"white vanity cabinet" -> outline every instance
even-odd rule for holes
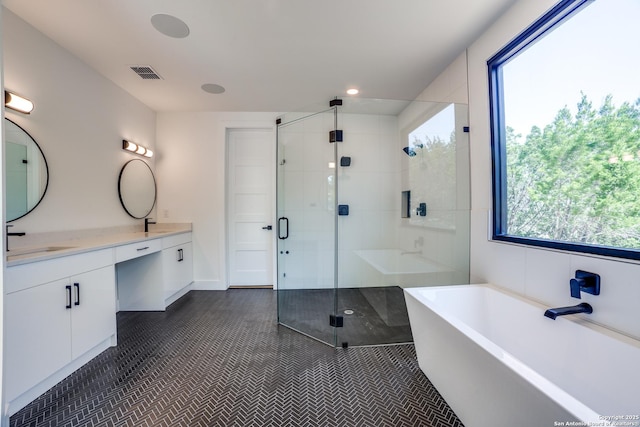
[[[164,311],[167,306],[190,290],[193,277],[191,231],[150,233],[135,233],[129,238],[115,239],[109,236],[104,241],[93,239],[93,246],[72,241],[66,249],[74,251],[66,254],[61,251],[10,252],[4,279],[4,383],[3,416],[10,416],[109,347],[117,344],[116,311]],[[28,258],[30,253],[36,253],[40,258]]]
[[[71,315],[72,359],[76,359],[107,338],[116,335],[116,314],[115,276],[114,267],[111,265],[97,270],[90,271],[71,278],[73,304],[72,302]]]
[[[10,267],[6,268],[5,283],[5,366],[11,368],[5,370],[5,385],[6,401],[12,401],[28,391],[24,399],[31,400],[51,386],[46,380],[54,375],[53,384],[69,374],[62,369],[68,367],[74,360],[93,357],[110,345],[115,345],[116,329],[115,304],[115,274],[113,264],[113,250],[107,249]]]
[[[193,268],[192,253],[191,232],[163,238],[162,262],[163,266],[164,299],[165,307],[171,304],[187,292],[193,280]]]
[[[12,368],[5,370],[5,391],[8,399],[12,400],[64,366],[71,361],[71,311],[66,308],[68,298],[66,288],[69,283],[68,278],[34,287],[5,296],[5,309],[6,323],[4,343],[6,366]]]

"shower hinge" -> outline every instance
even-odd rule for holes
[[[330,317],[330,326],[335,327],[343,327],[343,320],[344,320],[343,316],[338,316],[331,314]]]
[[[338,142],[342,142],[343,140],[343,131],[341,130],[332,130],[331,132],[330,130],[329,141],[331,143]]]

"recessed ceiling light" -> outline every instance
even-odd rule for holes
[[[203,84],[201,87],[203,91],[213,94],[220,94],[225,92],[225,88],[222,86],[216,84],[212,84],[208,83],[210,84]]]
[[[154,28],[161,33],[170,37],[177,38],[184,38],[188,36],[190,32],[189,28],[185,22],[171,15],[163,14],[156,14],[151,17],[151,22]]]
[[[350,95],[357,95],[359,92],[359,90],[354,88],[350,88],[352,89],[348,89],[346,93]]]

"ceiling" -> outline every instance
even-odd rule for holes
[[[361,98],[413,99],[508,7],[517,0],[137,0],[2,0],[2,4],[155,111],[287,111],[340,96],[350,87],[359,88]],[[157,14],[173,15],[188,25],[188,37],[177,38],[164,35],[154,28],[150,18]],[[162,79],[156,80],[142,79],[129,68],[138,65],[151,66]],[[215,84],[226,88],[223,94],[210,94],[200,88],[204,84]]]

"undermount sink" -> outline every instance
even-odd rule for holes
[[[36,255],[49,253],[64,250],[73,249],[75,246],[47,246],[45,247],[32,248],[11,250],[6,253],[8,261],[16,257],[20,257],[28,255]]]

